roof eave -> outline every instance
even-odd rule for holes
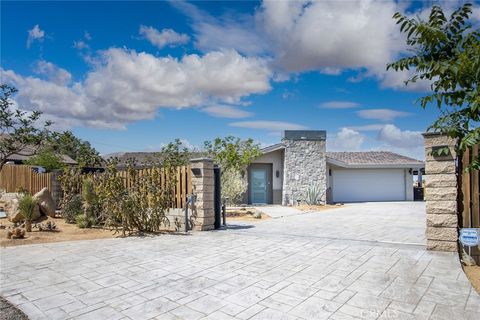
[[[347,164],[347,163],[330,158],[327,157],[327,163],[344,168],[353,169],[364,169],[387,168],[396,168],[400,169],[407,168],[413,168],[415,169],[420,168],[424,168],[426,164],[422,163],[418,163],[390,164]]]

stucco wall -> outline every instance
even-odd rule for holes
[[[413,187],[413,174],[411,174],[409,169],[405,169],[405,188],[406,201],[412,201],[414,200]]]
[[[325,140],[294,140],[284,139],[285,149],[283,186],[283,192],[282,203],[285,205],[292,204],[296,204],[297,200],[305,201],[307,192],[310,187],[316,185],[320,186],[322,196],[321,201],[325,204],[325,191],[327,186],[326,155],[326,151]]]
[[[272,190],[273,204],[281,204],[282,198],[283,174],[283,162],[284,150],[278,150],[263,155],[252,162],[255,163],[272,164]],[[279,173],[278,178],[276,174],[277,170]]]

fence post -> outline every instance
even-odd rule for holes
[[[192,216],[194,216],[193,229],[202,231],[214,229],[215,216],[214,215],[214,183],[213,160],[208,158],[191,159],[192,187],[192,192],[196,195],[196,199]]]
[[[458,193],[457,172],[456,160],[457,156],[455,150],[456,141],[447,136],[436,133],[424,133],[424,138],[426,162],[425,167],[426,180],[425,185],[426,217],[426,227],[427,249],[439,251],[458,251],[458,220],[457,197]],[[450,151],[450,155],[436,156],[431,152],[443,147],[448,147]]]

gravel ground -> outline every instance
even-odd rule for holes
[[[21,311],[14,306],[9,302],[2,297],[0,295],[0,320],[28,320],[29,318]]]

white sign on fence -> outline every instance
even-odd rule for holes
[[[460,234],[459,239],[462,244],[462,245],[470,247],[476,246],[480,245],[480,229],[476,228],[463,228],[461,229],[460,230]]]

